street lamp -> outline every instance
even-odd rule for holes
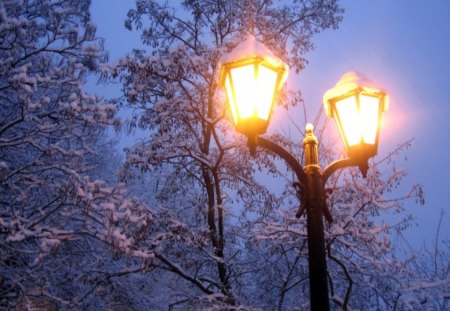
[[[231,110],[234,124],[237,130],[250,138],[256,137],[257,135],[265,133],[267,129],[277,94],[287,77],[288,70],[288,66],[273,54],[261,43],[255,40],[254,36],[250,35],[236,46],[231,53],[227,54],[222,59],[222,67],[220,79],[220,84],[225,86],[226,93]]]
[[[252,36],[248,37],[220,60],[220,85],[225,89],[236,129],[248,137],[250,151],[255,155],[257,146],[261,146],[285,160],[296,175],[297,180],[294,184],[302,201],[296,216],[300,217],[306,210],[307,222],[309,274],[311,310],[329,310],[326,257],[324,236],[323,217],[329,222],[333,221],[332,216],[327,206],[324,187],[328,179],[337,169],[358,165],[364,177],[367,173],[368,159],[377,154],[379,131],[382,113],[387,110],[388,102],[386,92],[369,81],[361,75],[351,72],[344,75],[335,87],[326,92],[324,99],[325,110],[329,117],[335,118],[349,158],[334,161],[322,170],[319,164],[318,141],[313,132],[313,125],[307,124],[303,143],[304,151],[304,168],[296,157],[282,147],[260,135],[266,132],[277,95],[287,76],[288,67]]]
[[[364,75],[354,72],[349,72],[342,76],[335,86],[324,94],[324,105],[327,116],[335,119],[348,156],[355,159],[360,159],[361,163],[366,162],[368,158],[375,156],[377,154],[380,125],[382,113],[388,110],[388,97],[385,91],[367,79]],[[365,174],[364,168],[362,168],[363,174]]]

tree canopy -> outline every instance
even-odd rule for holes
[[[148,0],[137,0],[134,8],[130,9],[124,25],[131,31],[139,31],[147,50],[133,50],[115,63],[108,62],[108,54],[90,18],[88,0],[6,0],[0,4],[0,309],[32,310],[39,307],[50,310],[301,310],[309,308],[306,238],[306,220],[294,217],[299,203],[290,171],[269,153],[259,150],[257,158],[250,155],[244,138],[234,132],[223,92],[218,88],[217,67],[220,58],[250,33],[298,72],[307,65],[306,54],[313,49],[312,38],[321,31],[338,28],[344,13],[337,0],[219,0],[209,1],[185,0],[178,3]],[[412,249],[401,255],[397,238],[412,222],[405,208],[411,204],[424,204],[421,185],[412,185],[405,194],[399,194],[398,186],[407,172],[398,167],[397,157],[407,151],[408,141],[384,157],[371,161],[367,178],[363,179],[355,169],[330,178],[327,202],[336,221],[326,225],[326,247],[330,298],[334,309],[390,309],[411,310],[423,308],[443,309],[447,306],[449,279],[447,248],[438,246],[426,256],[418,256]],[[145,139],[127,150],[123,162],[104,131],[110,125],[132,134],[137,127],[146,132]],[[96,76],[104,83],[119,81],[124,96],[108,99],[85,93],[86,78]],[[286,109],[303,104],[300,91],[284,87],[279,98],[279,108]],[[303,151],[298,143],[280,134],[269,137],[300,158]],[[321,160],[324,164],[337,157],[327,141],[321,140]],[[128,112],[122,120],[116,114],[120,108]],[[325,130],[326,124],[317,124],[319,131]]]

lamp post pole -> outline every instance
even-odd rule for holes
[[[314,135],[311,127],[307,128],[304,141],[305,163],[305,171],[307,178],[305,193],[306,200],[305,204],[306,208],[307,220],[308,250],[309,269],[310,295],[311,310],[329,310],[329,305],[327,279],[327,272],[325,248],[323,218],[323,212],[326,207],[323,185],[318,156],[318,143],[317,139]]]
[[[354,159],[348,158],[335,161],[322,170],[319,164],[318,141],[314,134],[312,125],[308,124],[306,127],[306,133],[303,144],[304,150],[304,160],[305,164],[304,168],[294,155],[282,147],[264,137],[258,136],[249,140],[249,144],[250,150],[254,150],[254,155],[256,155],[256,147],[259,146],[264,148],[283,159],[294,172],[298,181],[294,184],[300,193],[301,200],[301,204],[296,216],[299,217],[306,211],[307,223],[308,257],[310,292],[310,308],[314,311],[324,311],[329,310],[327,271],[323,217],[329,222],[333,221],[330,211],[328,209],[324,192],[324,187],[329,177],[336,171],[343,168],[352,166],[367,167],[367,159]]]
[[[326,256],[325,250],[324,227],[323,221],[324,211],[327,221],[332,221],[331,216],[327,208],[324,193],[324,185],[326,181],[322,177],[322,173],[319,165],[318,148],[318,143],[317,139],[314,135],[312,125],[307,125],[306,134],[304,141],[305,164],[304,168],[294,156],[282,147],[262,137],[258,137],[253,140],[255,144],[264,148],[284,159],[296,175],[301,194],[301,205],[297,217],[301,216],[306,209],[307,223],[308,254],[309,270],[310,294],[310,304],[311,310],[329,310]],[[325,176],[326,178],[332,174],[338,167],[335,165],[327,170]],[[351,160],[348,164],[354,164]],[[256,147],[251,145],[251,149]]]

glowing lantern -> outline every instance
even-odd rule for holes
[[[331,89],[326,92],[323,99],[326,113],[330,118],[335,118],[348,155],[351,158],[367,159],[377,154],[379,134],[380,126],[383,112],[387,111],[388,107],[388,97],[385,91],[372,83],[363,75],[353,72],[349,72],[342,76],[339,82]]]
[[[270,52],[265,46],[250,35],[230,52],[222,57],[220,63],[222,64],[220,78],[220,85],[225,87],[227,98],[231,109],[234,125],[238,131],[250,137],[264,133],[267,129],[277,94],[287,77],[288,70],[288,66]]]

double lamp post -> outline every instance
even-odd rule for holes
[[[363,176],[366,176],[368,168],[368,159],[377,155],[379,132],[382,114],[388,107],[388,97],[385,91],[357,73],[351,72],[344,75],[335,87],[326,92],[323,99],[327,116],[335,119],[348,157],[331,163],[325,169],[321,169],[319,162],[318,141],[313,132],[312,124],[306,124],[306,132],[303,143],[304,153],[304,166],[289,151],[260,135],[266,132],[278,93],[287,77],[288,67],[260,42],[250,35],[229,53],[223,56],[220,63],[220,84],[225,90],[236,130],[246,135],[251,153],[255,155],[257,146],[263,147],[285,160],[296,176],[297,180],[294,184],[301,195],[301,204],[297,214],[298,218],[306,211],[307,226],[310,297],[310,310],[329,310],[328,286],[323,217],[330,223],[334,220],[327,206],[324,188],[329,177],[338,169],[353,166],[358,166]]]

